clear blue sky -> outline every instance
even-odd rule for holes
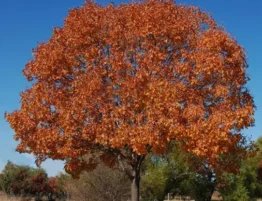
[[[2,76],[0,80],[0,90],[1,94],[0,103],[0,169],[2,169],[8,159],[19,164],[25,164],[32,165],[34,161],[30,155],[23,155],[15,152],[16,143],[13,139],[13,132],[9,127],[4,118],[4,111],[10,112],[19,108],[19,102],[20,100],[19,93],[30,85],[21,74],[22,70],[27,62],[32,56],[32,48],[36,47],[37,43],[48,40],[51,35],[52,27],[63,26],[63,21],[69,9],[83,4],[84,0],[11,0],[2,0],[0,4],[0,73]],[[203,0],[178,0],[175,2],[190,5],[194,5],[198,6],[203,10],[210,12],[217,22],[225,27],[228,32],[246,49],[249,66],[248,73],[251,79],[248,85],[251,92],[254,97],[257,108],[255,116],[256,122],[256,126],[244,132],[255,140],[262,134],[262,75],[261,63],[262,53],[262,0],[256,0],[249,1],[245,0],[221,0],[217,1]],[[54,175],[58,172],[63,170],[63,163],[49,160],[42,165],[48,171],[49,175]],[[110,2],[97,0],[99,4],[107,4]],[[114,1],[117,4],[121,1]]]

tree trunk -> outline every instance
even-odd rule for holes
[[[132,179],[131,190],[131,201],[139,201],[140,191],[140,175],[136,175],[136,173],[133,174],[135,174],[133,180]]]
[[[132,166],[132,175],[131,192],[131,201],[139,201],[140,197],[140,173],[142,161],[144,160],[144,156],[140,156],[135,154],[133,154],[133,162],[134,162]]]

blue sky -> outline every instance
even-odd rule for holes
[[[32,48],[36,47],[38,42],[47,41],[51,35],[52,27],[63,26],[63,21],[69,9],[83,4],[84,0],[47,0],[43,1],[37,0],[2,0],[0,4],[0,73],[2,76],[0,80],[0,92],[1,92],[0,105],[0,170],[4,167],[5,163],[10,160],[19,164],[24,164],[33,165],[34,161],[33,156],[21,154],[15,152],[16,143],[13,139],[14,133],[4,119],[4,111],[11,112],[16,109],[19,109],[19,102],[20,100],[19,93],[30,85],[22,75],[22,70],[27,62],[32,56]],[[262,58],[262,25],[261,21],[262,17],[262,0],[256,0],[249,1],[245,0],[221,0],[217,1],[203,0],[178,0],[175,2],[190,5],[194,5],[198,6],[203,10],[208,11],[215,19],[222,26],[246,49],[249,66],[248,73],[251,79],[248,85],[252,95],[254,96],[257,108],[255,116],[256,122],[256,126],[245,131],[248,136],[252,135],[252,139],[256,140],[262,133],[262,72],[260,59]],[[49,160],[42,165],[47,171],[50,176],[52,176],[59,172],[63,171],[63,162],[56,162]],[[110,2],[98,0],[98,4],[107,4]],[[117,4],[121,1],[114,1]]]

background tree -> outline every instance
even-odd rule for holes
[[[66,176],[59,176],[56,178],[49,178],[45,171],[43,169],[35,168],[28,166],[22,165],[18,165],[9,161],[6,165],[0,175],[0,180],[1,190],[8,195],[20,196],[24,196],[35,197],[36,200],[42,200],[43,196],[47,196],[50,201],[56,197],[65,198],[64,191],[64,181]]]
[[[127,176],[122,172],[117,171],[102,165],[99,165],[94,171],[81,173],[79,179],[75,179],[71,178],[67,180],[65,184],[65,188],[67,192],[74,200],[85,201],[91,201],[95,200],[104,201],[127,201],[130,196],[130,182]]]
[[[230,201],[245,200],[257,200],[257,198],[261,198],[262,196],[262,191],[261,172],[262,148],[262,138],[260,138],[256,141],[255,145],[257,149],[257,151],[245,160],[242,161],[241,166],[239,173],[239,174],[236,175],[232,174],[224,174],[223,177],[223,184],[220,189],[223,199]]]
[[[182,182],[192,177],[194,173],[190,168],[187,162],[188,158],[187,154],[183,152],[179,146],[174,146],[173,144],[172,150],[168,154],[163,157],[159,157],[154,155],[148,155],[143,166],[143,174],[141,184],[141,195],[143,201],[155,201],[153,200],[163,201],[168,193],[172,192],[177,193],[179,192],[179,188]]]
[[[189,195],[194,198],[195,201],[210,201],[212,200],[212,196],[216,188],[217,182],[216,178],[217,176],[214,170],[210,168],[208,164],[204,163],[202,163],[201,169],[198,169],[198,171],[192,171],[192,173],[194,173],[187,182],[189,182],[189,185],[190,189],[187,189]]]
[[[30,189],[29,182],[28,180],[30,176],[31,172],[31,168],[28,166],[21,165],[17,165],[13,163],[10,161],[8,161],[0,175],[1,177],[1,182],[2,190],[6,193],[10,195],[10,194],[17,195],[24,195],[28,193],[29,193]]]
[[[55,176],[57,177],[55,177],[57,182],[58,194],[59,197],[64,198],[68,197],[68,195],[66,191],[66,187],[65,189],[66,184],[70,178],[70,175],[62,173],[59,174]]]
[[[1,188],[5,193],[10,194],[11,191],[10,186],[11,182],[15,179],[13,179],[15,175],[16,170],[15,165],[16,164],[14,164],[10,161],[8,161],[3,170],[1,173]]]
[[[41,200],[43,195],[46,194],[47,194],[48,190],[52,191],[53,190],[49,189],[48,177],[46,173],[44,171],[40,171],[42,172],[39,172],[30,178],[31,181],[30,182],[31,186],[30,187],[32,195],[34,195],[36,198],[36,200]]]
[[[242,141],[241,145],[237,145],[231,152],[220,156],[216,164],[211,167],[206,160],[195,155],[184,152],[178,144],[173,144],[167,154],[163,157],[148,155],[144,164],[143,170],[144,174],[142,177],[142,196],[143,200],[156,200],[163,201],[168,193],[175,195],[191,196],[195,201],[211,201],[214,191],[218,189],[218,184],[220,184],[224,174],[229,174],[234,177],[241,165],[242,159],[246,159],[246,155],[239,155],[238,153],[244,150],[252,150],[253,147],[245,141]]]
[[[217,163],[211,166],[207,160],[198,157],[194,155],[188,155],[189,159],[187,164],[191,171],[191,177],[186,181],[181,184],[179,188],[181,192],[186,193],[197,201],[211,201],[213,195],[215,191],[221,191],[222,187],[227,181],[235,183],[233,180],[228,180],[226,175],[230,175],[235,178],[239,173],[239,169],[242,168],[243,161],[252,156],[255,152],[253,144],[244,139],[236,145],[233,149],[227,153],[221,154],[218,158]],[[247,154],[238,154],[244,151],[245,149]]]
[[[34,153],[39,163],[47,158],[67,160],[65,167],[67,172],[78,174],[84,169],[91,170],[96,167],[98,154],[109,166],[120,165],[132,181],[132,201],[139,201],[139,188],[141,163],[149,152],[159,155],[165,154],[167,145],[172,141],[181,142],[181,146],[187,151],[206,159],[211,166],[216,163],[218,155],[229,152],[242,138],[241,130],[253,124],[254,101],[245,86],[248,79],[245,72],[247,65],[243,48],[220,27],[215,22],[207,13],[201,12],[198,8],[178,5],[171,1],[150,0],[131,4],[100,6],[90,1],[80,8],[70,10],[62,28],[55,28],[51,39],[45,43],[40,43],[34,51],[34,57],[26,66],[23,72],[27,79],[32,82],[32,87],[21,93],[21,108],[10,114],[6,114],[6,118],[15,132],[15,139],[19,141],[18,152]],[[130,168],[122,167],[123,159]],[[89,154],[89,162],[81,158]]]
[[[16,173],[11,183],[10,184],[11,194],[16,195],[28,195],[30,192],[30,184],[29,180],[30,174],[30,169],[29,167],[23,168],[24,167],[20,168]]]
[[[48,179],[48,187],[47,191],[48,193],[48,197],[49,201],[55,201],[57,197],[58,198],[62,197],[62,191],[60,191],[59,185],[58,181],[56,177],[52,177]]]

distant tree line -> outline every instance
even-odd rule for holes
[[[8,161],[0,175],[0,187],[1,191],[11,196],[15,196],[34,197],[38,201],[42,200],[43,197],[46,197],[50,201],[54,200],[57,198],[65,198],[66,196],[64,189],[64,185],[63,180],[65,180],[67,176],[62,174],[55,177],[48,177],[48,176],[44,169],[39,168],[35,168],[25,165],[17,165],[10,161]]]
[[[221,159],[224,159],[215,167],[210,165],[204,160],[185,152],[177,145],[171,147],[169,153],[163,157],[152,155],[148,155],[142,168],[141,187],[141,201],[162,201],[167,198],[167,194],[174,195],[188,196],[197,201],[211,201],[212,194],[216,191],[220,194],[221,198],[226,201],[252,201],[262,197],[262,138],[259,138],[253,147],[250,152],[247,158],[236,161],[234,165],[240,167],[237,172],[230,172],[227,168],[228,165],[227,160],[231,161],[231,157],[237,158],[237,152],[235,156],[231,154]],[[130,181],[125,173],[119,169],[111,168],[101,164],[95,170],[88,172],[83,172],[78,179],[66,174],[60,174],[55,177],[48,177],[44,169],[21,165],[17,165],[9,161],[3,170],[0,175],[0,187],[1,191],[9,195],[20,196],[30,196],[40,201],[44,198],[49,201],[56,200],[89,201],[97,200],[100,201],[127,201],[130,197]]]
[[[238,153],[231,153],[222,157],[219,163],[214,166],[210,166],[205,160],[185,152],[177,145],[171,147],[169,153],[163,157],[152,155],[148,155],[142,168],[141,185],[141,201],[162,201],[167,199],[167,194],[174,195],[188,196],[197,201],[211,201],[215,190],[219,194],[224,201],[252,201],[262,197],[262,138],[259,138],[255,144],[249,148],[250,150],[245,158],[239,158]],[[130,196],[129,188],[130,182],[124,172],[117,169],[112,169],[100,164],[96,170],[89,172],[83,172],[78,179],[68,178],[68,182],[65,183],[65,191],[70,194],[73,200],[82,201],[90,201],[94,200],[105,201],[126,201]],[[228,171],[234,169],[236,171]]]
[[[211,201],[212,194],[216,191],[224,201],[254,201],[262,197],[262,138],[259,138],[250,148],[249,152],[245,158],[239,158],[237,153],[233,154],[231,153],[221,158],[221,162],[211,167],[206,161],[189,154],[182,151],[176,145],[169,154],[164,157],[160,157],[152,156],[147,158],[144,168],[144,174],[142,178],[142,201],[163,201],[168,193],[175,195],[180,195],[189,196],[196,201]],[[236,166],[236,171],[229,171],[232,165]],[[234,164],[229,163],[233,160]]]

